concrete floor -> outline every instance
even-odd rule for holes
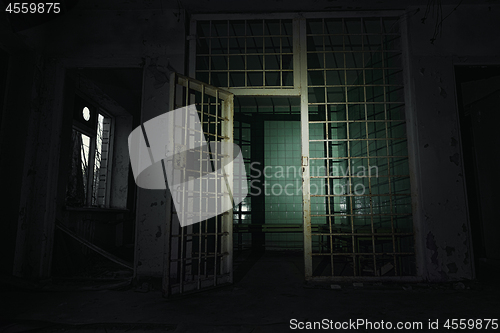
[[[236,332],[240,333],[261,332],[290,332],[290,320],[294,318],[300,321],[320,321],[325,318],[337,321],[364,319],[374,322],[420,321],[424,323],[424,329],[418,332],[427,332],[428,320],[440,319],[441,326],[447,318],[500,318],[500,285],[497,278],[486,279],[458,284],[453,283],[434,285],[424,284],[404,285],[390,284],[376,285],[366,284],[361,288],[354,288],[352,284],[343,284],[341,290],[333,290],[329,285],[305,285],[302,279],[302,255],[266,252],[233,285],[168,300],[162,298],[160,290],[152,290],[146,293],[138,292],[132,287],[122,287],[118,290],[78,291],[51,286],[52,291],[21,288],[4,283],[1,288],[2,318],[1,332],[166,332]]]

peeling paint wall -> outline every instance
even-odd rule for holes
[[[420,272],[424,278],[433,281],[442,281],[473,278],[472,246],[468,218],[456,93],[454,71],[454,66],[462,64],[481,64],[500,63],[500,50],[498,41],[498,18],[500,14],[500,6],[463,6],[454,11],[454,6],[443,6],[443,13],[454,12],[443,22],[442,33],[431,45],[430,39],[434,31],[434,23],[430,17],[424,25],[421,21],[423,13],[415,7],[408,10],[408,17],[410,83],[412,98],[410,109],[409,131],[414,134],[413,150],[415,155],[416,186],[418,190],[418,201],[415,205],[417,219],[417,250],[420,250],[418,263]]]
[[[35,67],[35,74],[32,81],[28,80],[28,97],[20,99],[29,102],[24,108],[27,122],[20,124],[19,136],[27,132],[26,147],[21,147],[23,162],[15,168],[24,171],[11,186],[22,189],[17,199],[20,204],[12,219],[16,231],[9,233],[9,239],[15,239],[16,247],[10,251],[15,259],[12,266],[16,275],[28,277],[45,277],[50,276],[52,240],[55,221],[58,186],[57,180],[59,148],[61,144],[62,113],[65,68],[144,68],[144,84],[141,122],[168,111],[168,79],[170,71],[184,72],[184,13],[176,4],[174,9],[164,7],[141,5],[140,11],[123,4],[110,11],[99,2],[84,2],[66,14],[44,24],[20,32],[12,38],[37,55],[39,60],[34,65],[15,62],[14,74],[24,67]],[[136,248],[137,276],[162,275],[161,259],[163,251],[163,234],[166,215],[164,191],[139,191],[137,205],[137,244]],[[112,181],[113,207],[123,208],[127,198],[127,183]],[[123,144],[118,146],[113,167],[119,173],[128,173],[128,148]],[[128,136],[127,129],[132,129],[130,119],[117,118],[121,128],[115,139],[126,142]],[[17,103],[8,109],[15,111],[11,114],[22,114],[14,108],[21,104]],[[7,166],[2,164],[2,170],[10,170]],[[2,43],[7,34],[2,31]],[[8,142],[2,139],[2,146]],[[9,87],[16,88],[11,82]]]

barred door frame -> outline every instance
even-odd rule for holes
[[[301,140],[302,144],[301,157],[303,205],[304,261],[305,281],[320,280],[343,281],[362,280],[420,281],[423,274],[423,267],[421,263],[422,243],[415,240],[416,230],[412,231],[416,266],[415,274],[410,276],[335,276],[313,276],[313,244],[312,239],[315,228],[311,222],[311,167],[309,133],[309,119],[308,58],[307,21],[311,19],[356,19],[373,18],[377,19],[390,18],[396,18],[400,27],[401,47],[401,55],[402,87],[404,95],[404,103],[408,105],[404,111],[406,119],[408,145],[409,177],[411,188],[412,221],[414,229],[420,214],[418,210],[417,182],[414,170],[416,164],[415,149],[412,145],[412,139],[415,134],[411,128],[412,121],[410,82],[408,78],[409,65],[408,53],[407,31],[405,21],[408,14],[401,10],[386,10],[388,11],[341,12],[246,14],[196,14],[192,16],[190,25],[189,46],[189,74],[194,77],[196,73],[196,61],[197,21],[218,20],[223,21],[244,20],[293,19],[293,66],[294,80],[293,89],[247,88],[226,88],[237,96],[300,96],[301,112]]]

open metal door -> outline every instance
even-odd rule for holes
[[[171,198],[171,191],[168,191],[167,218],[164,257],[164,267],[162,288],[164,297],[168,297],[172,295],[198,291],[231,283],[233,279],[232,261],[233,257],[233,213],[231,209],[221,214],[194,224],[181,227]],[[169,107],[171,111],[189,105],[195,104],[202,130],[195,134],[208,143],[223,142],[233,143],[233,94],[229,92],[179,74],[173,73],[170,80],[170,103]],[[219,152],[219,163],[225,166],[225,172],[224,179],[220,179],[221,195],[232,195],[229,184],[233,184],[233,165],[228,162],[233,160],[232,153],[223,155]],[[194,187],[186,189],[180,199],[188,205],[203,205],[194,201],[192,197],[201,198],[203,177],[196,178],[196,170],[189,170],[185,172],[194,172]],[[186,118],[168,125],[170,131],[175,132],[177,128],[187,128],[191,118]],[[185,137],[186,144],[191,145],[190,140],[199,140],[192,137]],[[212,155],[217,156],[217,152],[212,151]],[[212,159],[206,163],[215,163]],[[226,183],[228,191],[224,190]]]

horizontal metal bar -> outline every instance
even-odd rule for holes
[[[378,159],[389,158],[408,158],[408,156],[406,155],[385,155],[381,156],[360,156],[340,157],[331,157],[313,158],[309,158],[309,160],[327,160],[332,161],[341,160],[362,159],[373,159],[380,158]],[[362,140],[350,140],[353,141],[364,141]],[[364,140],[367,141],[369,140]]]
[[[387,104],[388,105],[393,104],[404,105],[404,102],[399,101],[395,101],[393,102],[391,101],[379,102],[374,101],[366,102],[357,101],[359,102],[353,102],[347,101],[349,102],[310,102],[307,104],[312,105],[353,105],[357,104],[361,105],[368,104],[372,104],[383,105]]]
[[[230,235],[226,232],[214,233],[205,233],[201,232],[203,233],[185,233],[184,236],[180,235],[172,235],[172,237],[194,237],[211,236],[226,236]]]
[[[379,282],[404,282],[413,283],[420,282],[424,280],[422,277],[412,276],[392,276],[388,277],[374,276],[321,276],[311,276],[305,278],[309,282],[338,282],[342,283],[351,282],[368,282],[372,283]]]
[[[192,14],[192,20],[199,21],[217,20],[220,21],[243,20],[264,20],[271,19],[269,20],[286,19],[292,19],[300,15],[297,13],[275,13],[251,13],[219,14]]]
[[[356,178],[407,178],[410,176],[408,175],[394,175],[390,174],[392,175],[384,175],[364,176],[351,175],[339,176],[334,176],[330,175],[322,176],[310,176],[311,180],[312,178],[319,179],[337,179]],[[374,167],[373,164],[372,167]]]
[[[229,119],[228,118],[217,115],[212,114],[208,112],[203,112],[197,111],[201,114],[209,116],[209,117],[219,119],[217,120],[221,120],[216,122],[217,124],[221,123],[220,121],[229,121]],[[201,123],[205,124],[212,123],[209,121],[204,121]],[[197,103],[194,105],[201,106],[201,103]],[[210,106],[215,106],[215,103],[214,103]],[[202,104],[206,105],[209,103],[204,103]]]
[[[247,53],[215,53],[217,54],[209,53],[200,53],[195,55],[198,57],[209,57],[214,58],[218,57],[245,56],[271,56],[288,55],[293,56],[293,52],[283,52],[279,53],[275,52],[251,52]]]
[[[181,262],[190,261],[198,259],[201,259],[220,258],[218,257],[222,258],[229,255],[229,253],[217,253],[216,255],[214,254],[203,254],[200,256],[198,252],[192,252],[193,257],[186,257],[174,259],[171,259],[171,262]],[[187,263],[186,266],[188,266]]]
[[[388,137],[384,138],[371,138],[351,139],[309,139],[309,142],[344,142],[363,141],[388,141],[399,140],[403,141],[408,139],[405,137]],[[325,159],[323,158],[309,158],[312,159]],[[396,156],[399,157],[409,157],[407,156]],[[355,157],[349,157],[352,158],[357,158]],[[378,157],[380,156],[376,156],[374,157]],[[386,157],[390,157],[392,156],[388,156]]]
[[[213,97],[218,97],[223,100],[229,99],[231,93],[223,89],[216,87],[188,77],[177,74],[177,84],[190,89],[196,90],[201,92],[202,90],[206,94]]]
[[[317,236],[354,236],[358,238],[360,237],[371,238],[373,237],[371,236],[389,237],[396,236],[412,236],[415,234],[411,233],[396,233],[398,232],[392,233],[340,233],[314,233],[314,232],[310,235]],[[357,252],[354,254],[358,254]],[[328,227],[330,226],[325,226]]]
[[[280,19],[307,18],[305,19],[320,18],[336,18],[340,19],[345,18],[382,18],[386,17],[391,18],[397,18],[405,13],[405,10],[396,10],[372,11],[374,10],[339,11],[305,12],[274,13],[276,12],[268,13],[255,13],[215,14],[192,14],[192,21],[201,20],[205,21],[210,20],[222,20],[226,21],[235,20],[264,20],[269,19],[273,20]]]
[[[312,36],[310,37],[319,36],[400,36],[400,33],[391,33],[381,32],[379,33],[334,33],[314,34],[306,34],[307,37]]]
[[[342,253],[338,252],[322,253],[313,252],[311,256],[342,256],[346,257],[365,256],[408,256],[415,255],[415,253],[413,252],[363,252],[365,253],[357,252],[352,252]]]
[[[347,214],[333,213],[331,214],[311,214],[311,217],[366,217],[387,216],[408,216],[412,214],[408,213],[396,213],[376,214]]]
[[[277,233],[286,232],[303,232],[303,224],[233,224],[234,232],[244,233],[245,232],[279,232]]]
[[[219,69],[217,70],[212,69],[208,70],[196,70],[197,73],[244,73],[249,72],[253,73],[258,72],[256,73],[269,72],[283,72],[292,73],[294,69]]]
[[[403,85],[393,84],[360,84],[356,85],[352,84],[348,85],[349,84],[345,84],[343,85],[308,85],[308,88],[349,88],[362,87],[360,88],[367,87],[365,88],[374,87],[393,87],[404,88],[404,86]]]
[[[196,36],[198,40],[199,39],[223,39],[242,38],[250,38],[255,39],[253,38],[276,37],[274,38],[283,37],[288,37],[292,38],[293,36],[291,33],[290,35],[284,34],[286,35],[278,34],[272,34],[268,35],[238,35],[218,36]]]
[[[247,88],[242,87],[240,88],[227,88],[230,92],[237,96],[300,96],[300,89],[294,88],[290,86],[290,88],[285,86],[282,88],[268,88],[264,86],[258,86],[262,88],[255,87]]]
[[[366,53],[383,52],[390,53],[388,52],[401,54],[402,52],[401,50],[395,49],[373,49],[353,50],[348,50],[344,49],[342,50],[321,50],[307,51],[307,54],[313,54],[334,53]]]
[[[338,72],[342,72],[346,70],[355,70],[360,71],[365,70],[363,71],[376,70],[397,70],[402,71],[402,69],[398,67],[323,67],[321,68],[310,68],[309,67],[308,72],[320,72],[329,71],[334,72],[332,71]]]
[[[395,120],[390,119],[386,120],[375,120],[367,119],[365,120],[341,120],[335,121],[331,120],[321,121],[309,121],[309,124],[320,123],[318,124],[337,123],[404,123],[407,121],[405,120],[401,120],[393,119]],[[334,111],[329,111],[332,112]]]
[[[393,193],[389,194],[363,194],[359,195],[353,194],[333,194],[315,195],[311,194],[311,197],[369,197],[386,196],[384,197],[391,196],[411,196],[411,193],[402,193],[398,194]]]
[[[208,137],[213,137],[211,138],[215,137],[220,139],[227,140],[229,139],[229,137],[221,135],[216,135],[208,132],[204,132],[204,134]]]

